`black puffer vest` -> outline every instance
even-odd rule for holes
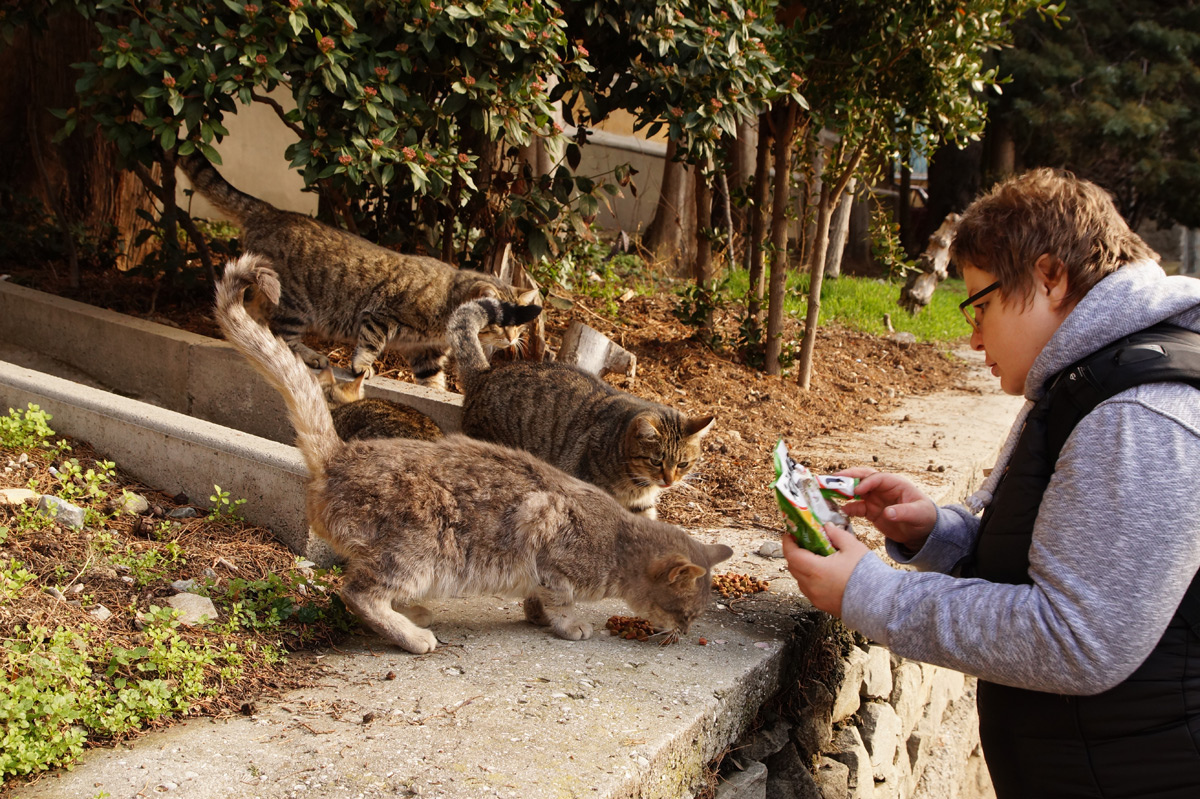
[[[998,799],[1063,799],[1070,797],[1200,799],[1200,578],[1197,574],[1161,639],[1144,663],[1120,685],[1095,696],[1066,696],[979,682],[978,699],[982,745]],[[1185,382],[1200,388],[1200,334],[1161,324],[1112,344],[1060,373],[1044,396],[1032,409],[993,500],[982,517],[975,553],[962,574],[1010,584],[1030,583],[1028,557],[1034,522],[1060,450],[1076,424],[1101,401],[1133,386],[1156,382]]]

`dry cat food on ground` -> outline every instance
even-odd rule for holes
[[[654,635],[654,629],[649,621],[638,617],[624,616],[612,616],[607,621],[605,627],[612,635],[616,635],[628,640],[634,640],[645,641]]]
[[[725,599],[735,599],[755,593],[767,591],[769,587],[769,582],[749,575],[732,573],[714,574],[712,581],[713,588]]]

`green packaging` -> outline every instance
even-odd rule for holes
[[[822,493],[817,478],[803,465],[790,458],[785,443],[780,439],[773,452],[776,480],[772,485],[779,506],[784,515],[786,527],[801,546],[819,555],[831,555],[835,551],[823,529],[826,523],[832,522],[841,526],[847,526],[847,518],[829,505]]]
[[[835,475],[817,475],[816,479],[822,496],[829,500],[839,501],[853,499],[857,488],[861,478],[857,478]]]

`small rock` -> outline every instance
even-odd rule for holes
[[[186,580],[178,580],[171,583],[171,588],[180,593],[197,593],[199,585],[195,579],[188,579]]]
[[[164,793],[172,791],[178,788],[178,786],[175,782],[166,781],[156,786],[154,790],[160,793]]]
[[[23,488],[8,488],[4,489],[0,489],[0,506],[19,506],[26,503],[35,503],[40,499],[41,495],[29,489]]]
[[[84,525],[84,509],[51,495],[42,495],[38,504],[38,510],[41,515],[53,519],[62,525],[76,529],[82,529]]]
[[[186,593],[179,593],[165,600],[167,605],[179,611],[180,615],[180,622],[189,626],[195,626],[213,621],[218,618],[218,613],[211,599],[194,594]]]
[[[101,604],[98,604],[89,610],[89,613],[99,621],[103,622],[110,618],[113,614],[106,607]]]
[[[84,589],[84,585],[81,583],[76,583],[70,587],[69,591],[73,594],[77,594],[81,593]]]
[[[48,594],[58,600],[63,601],[66,599],[63,593],[58,588],[51,586],[47,586],[43,588],[43,592]]]
[[[174,519],[195,518],[199,516],[199,513],[196,508],[189,506],[183,506],[172,510],[167,513],[167,517]]]
[[[124,491],[121,496],[114,501],[111,508],[113,513],[118,514],[125,513],[131,515],[140,515],[147,512],[150,508],[150,504],[146,498],[138,494],[132,492]]]
[[[764,541],[757,551],[760,556],[774,558],[783,558],[783,552],[782,543],[778,540],[774,541]]]
[[[17,459],[17,464],[24,464],[30,461],[27,453],[21,453]]]
[[[98,566],[89,570],[87,574],[88,579],[93,580],[114,580],[118,579],[118,575],[115,569],[105,566]]]
[[[121,577],[121,581],[129,585],[133,585],[136,581],[130,576],[126,575]]]
[[[905,331],[890,333],[886,338],[898,344],[901,349],[905,349],[916,343],[916,337],[913,333]]]

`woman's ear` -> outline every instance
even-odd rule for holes
[[[1068,294],[1069,282],[1065,263],[1056,257],[1047,253],[1040,256],[1035,265],[1035,287],[1038,292],[1045,295],[1052,305],[1057,306],[1061,305]]]

